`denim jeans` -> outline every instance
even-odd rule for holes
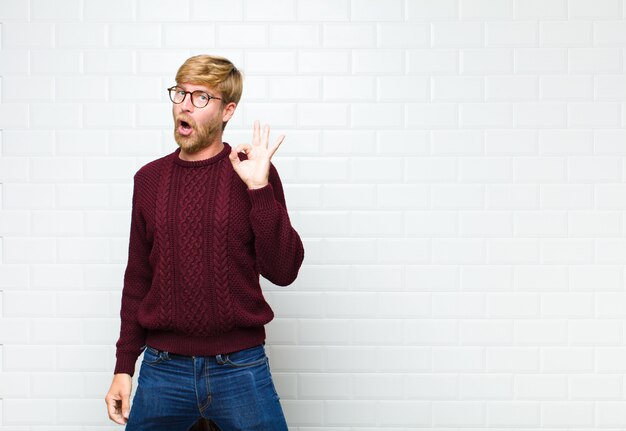
[[[145,351],[138,379],[138,385],[133,401],[126,431],[187,431],[201,416],[211,420],[223,431],[282,431],[288,429],[271,376],[268,360],[263,345],[225,355],[209,356],[183,356],[157,350],[148,346]]]

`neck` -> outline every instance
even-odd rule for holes
[[[208,146],[195,153],[189,153],[182,148],[179,154],[179,158],[186,161],[198,161],[208,159],[217,155],[223,150],[224,146],[223,142],[220,140],[212,143]]]

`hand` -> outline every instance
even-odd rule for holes
[[[256,189],[264,187],[268,184],[269,177],[270,161],[272,157],[285,138],[285,135],[280,135],[272,147],[268,147],[270,130],[269,125],[265,125],[261,137],[259,120],[256,120],[254,124],[252,145],[248,144],[242,144],[231,150],[229,157],[235,171],[250,189]],[[247,156],[247,160],[240,161],[238,154],[243,151]]]
[[[108,415],[111,420],[119,424],[125,424],[127,423],[130,411],[130,397],[132,385],[132,378],[129,374],[123,373],[119,373],[114,375],[112,384],[105,398],[105,401],[107,405]]]

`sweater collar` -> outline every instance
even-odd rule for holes
[[[179,157],[180,149],[178,147],[172,155],[175,164],[185,167],[201,167],[211,165],[216,163],[228,156],[231,152],[231,148],[228,143],[224,142],[224,148],[217,154],[207,159],[200,160],[194,161],[190,161],[184,160]]]

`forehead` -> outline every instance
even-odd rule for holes
[[[213,94],[215,94],[215,90],[213,88],[206,85],[200,84],[195,84],[189,83],[183,82],[185,83],[178,83],[177,86],[187,91],[196,91],[198,90]]]

